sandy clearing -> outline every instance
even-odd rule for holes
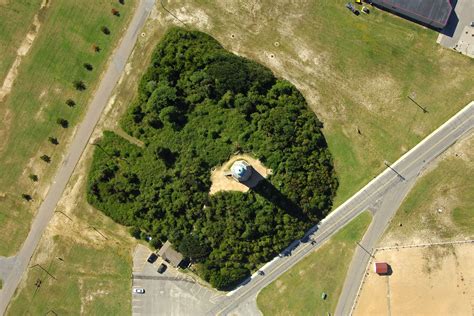
[[[246,192],[249,190],[249,186],[238,182],[230,178],[225,175],[230,168],[233,162],[237,160],[243,160],[247,161],[258,174],[264,178],[267,178],[270,173],[271,175],[271,170],[266,168],[260,161],[254,158],[247,154],[240,154],[234,156],[221,166],[217,168],[211,172],[211,178],[212,184],[210,190],[211,195],[217,192],[222,191],[235,191]],[[253,181],[254,175],[246,182],[251,182],[250,186],[257,185]],[[257,178],[257,182],[259,181]]]
[[[437,246],[432,246],[425,248],[410,248],[378,251],[375,256],[377,261],[387,261],[391,266],[394,273],[390,276],[379,276],[374,273],[371,264],[355,310],[354,315],[440,315],[472,315],[474,311],[474,269],[471,268],[474,261],[474,244],[460,244],[459,245]]]

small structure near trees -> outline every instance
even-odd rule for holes
[[[171,243],[170,241],[166,241],[164,245],[162,246],[158,252],[158,255],[162,257],[163,259],[174,267],[179,267],[184,258],[184,256],[173,248]]]

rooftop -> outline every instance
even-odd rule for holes
[[[162,257],[162,258],[173,266],[178,267],[183,260],[183,255],[175,250],[172,246],[172,244],[168,241],[167,240],[163,246],[162,246],[158,252],[158,255]]]

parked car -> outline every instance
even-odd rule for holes
[[[260,270],[258,271],[258,275],[263,276],[265,275],[264,271]]]
[[[157,260],[158,256],[154,253],[151,253],[147,260],[149,263],[153,263]]]
[[[143,294],[145,293],[145,289],[143,288],[133,288],[132,292],[135,294]]]
[[[167,268],[167,266],[163,263],[161,264],[160,265],[157,270],[157,272],[161,274],[164,273]]]

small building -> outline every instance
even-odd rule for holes
[[[438,29],[443,29],[447,24],[453,9],[450,0],[371,0],[370,2],[378,7],[423,25]]]
[[[389,274],[389,270],[390,268],[388,264],[389,263],[383,262],[377,262],[375,263],[374,264],[374,269],[375,273],[379,274],[380,275],[385,275]]]
[[[158,255],[162,257],[163,259],[174,267],[179,267],[182,262],[184,258],[183,255],[174,249],[169,241],[166,241],[164,245],[162,246],[158,252]]]

